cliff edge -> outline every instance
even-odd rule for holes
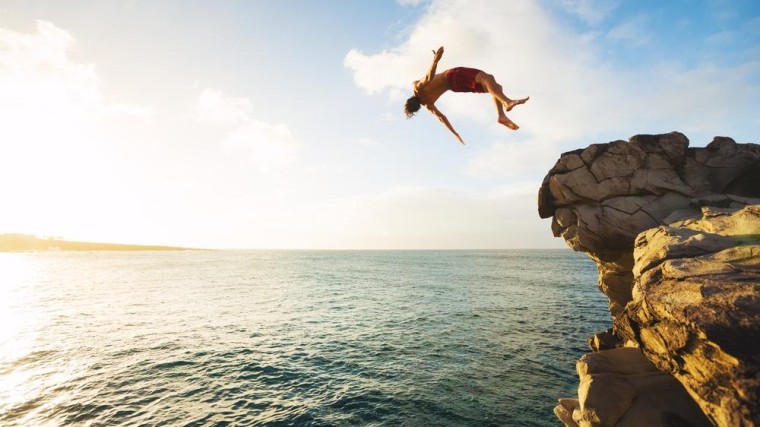
[[[636,378],[653,376],[646,364],[679,383],[667,395],[676,396],[680,386],[714,425],[755,425],[760,418],[760,212],[760,145],[740,144],[729,138],[717,137],[704,148],[690,148],[688,139],[679,132],[660,135],[636,135],[628,141],[614,141],[563,154],[544,180],[539,193],[539,213],[542,218],[552,217],[553,235],[563,237],[571,248],[587,253],[597,264],[599,273],[598,287],[608,298],[614,328],[590,339],[591,346],[603,360],[635,360],[635,356],[615,357],[615,346],[638,347],[642,369],[634,372],[617,366],[606,370],[604,375],[624,375],[628,385]],[[627,412],[646,396],[658,393],[655,389],[631,387],[630,401],[611,412],[604,405],[622,401],[609,393],[626,387],[604,387],[590,377],[601,373],[583,368],[584,358],[577,364],[581,381],[578,404],[565,398],[556,411],[566,425],[635,425],[646,418],[648,425],[700,425],[703,421],[689,412],[690,402],[683,403],[681,414],[665,409],[634,422]]]

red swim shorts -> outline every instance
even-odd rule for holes
[[[481,70],[463,67],[458,67],[447,70],[445,74],[450,89],[454,92],[469,92],[484,93],[488,91],[480,84],[475,82],[476,75],[481,72]]]

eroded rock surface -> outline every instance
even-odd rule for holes
[[[563,154],[544,180],[539,193],[539,213],[542,218],[552,217],[553,235],[563,237],[574,250],[586,252],[598,264],[600,289],[610,300],[609,308],[613,316],[619,313],[631,299],[634,239],[641,232],[666,223],[665,219],[675,211],[691,208],[695,214],[701,206],[736,207],[760,203],[760,154],[760,146],[755,144],[738,144],[730,138],[717,137],[705,148],[689,148],[689,140],[680,132],[659,135],[636,135],[628,141],[616,141],[605,144],[594,144],[584,149]]]
[[[539,193],[539,213],[542,218],[552,217],[553,235],[563,237],[571,248],[587,253],[598,264],[600,289],[609,299],[609,308],[613,318],[613,330],[601,332],[588,340],[596,354],[622,350],[619,346],[640,347],[641,354],[657,368],[657,373],[678,382],[713,424],[729,426],[760,425],[760,144],[738,144],[730,138],[717,137],[705,148],[689,148],[688,138],[677,132],[661,135],[637,135],[626,141],[590,145],[585,149],[563,154],[544,180]],[[643,417],[631,423],[633,403],[627,406],[633,387],[613,375],[596,380],[598,395],[617,403],[593,414],[583,409],[594,405],[587,402],[593,384],[582,376],[578,399],[562,399],[555,412],[566,425],[661,425],[701,425],[693,420],[686,424],[688,406],[677,406],[687,412],[662,412],[646,423]],[[657,387],[639,388],[634,401],[656,403],[673,392],[665,379]]]
[[[561,399],[553,411],[567,427],[608,426],[645,426],[652,427],[691,426],[695,427],[710,426],[710,423],[679,382],[670,375],[660,371],[644,357],[638,348],[618,348],[584,355],[578,362],[576,366],[580,380],[578,399]]]
[[[701,217],[681,221],[651,229],[639,235],[635,243],[633,300],[614,321],[616,333],[625,339],[636,342],[647,357],[662,371],[672,373],[686,388],[694,399],[717,425],[734,426],[751,425],[760,419],[760,204],[737,210],[703,207]]]

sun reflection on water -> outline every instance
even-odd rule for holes
[[[0,413],[4,408],[11,408],[26,399],[24,385],[35,373],[29,370],[16,368],[17,362],[22,361],[30,354],[37,339],[41,320],[30,308],[36,304],[35,286],[40,261],[31,259],[27,254],[9,253],[0,254],[0,403]]]
[[[34,285],[37,272],[37,262],[31,260],[24,254],[9,253],[11,254],[0,254],[0,326],[0,363],[8,363],[24,355],[29,348],[35,337],[31,330],[38,320],[29,316],[28,304],[34,304]]]

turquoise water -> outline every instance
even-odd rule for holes
[[[558,397],[576,394],[575,360],[585,351],[585,337],[610,325],[605,299],[596,288],[596,268],[585,256],[566,250],[531,251],[321,251],[13,253],[0,254],[0,426],[67,425],[188,425],[192,426],[301,425],[515,426],[558,425],[551,411]]]

